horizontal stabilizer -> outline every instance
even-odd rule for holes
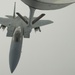
[[[14,17],[10,15],[6,15],[6,17],[11,18],[12,18]]]
[[[53,21],[47,20],[40,20],[31,26],[33,27],[31,28],[34,28],[47,25],[53,23]]]

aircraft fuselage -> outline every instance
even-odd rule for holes
[[[16,28],[13,34],[12,40],[11,43],[9,57],[9,62],[11,73],[14,71],[18,63],[21,53],[22,44],[23,38],[23,33],[21,27],[20,26]]]

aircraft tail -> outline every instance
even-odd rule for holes
[[[16,15],[16,2],[14,2],[14,6],[13,15],[6,15],[6,17],[11,18],[15,18],[16,17],[15,13]]]
[[[16,15],[16,2],[14,2],[14,9],[13,14],[13,18],[17,17],[16,16],[15,13]]]

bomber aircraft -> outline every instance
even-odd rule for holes
[[[53,23],[53,21],[47,20],[39,20],[46,14],[41,14],[41,15],[37,17],[33,17],[34,15],[34,13],[36,9],[43,10],[53,10],[63,8],[69,5],[74,3],[74,0],[21,0],[21,1],[29,6],[30,10],[30,15],[28,19],[26,16],[22,16],[19,12],[16,12],[16,2],[14,5],[14,9],[13,16],[9,15],[6,15],[7,18],[1,18],[0,16],[0,24],[1,24],[0,28],[4,29],[3,30],[7,27],[7,35],[5,36],[10,37],[12,37],[11,45],[10,47],[9,60],[9,64],[11,72],[12,73],[13,73],[18,63],[20,58],[22,45],[23,37],[26,38],[30,38],[30,34],[33,28],[35,31],[40,31],[41,33],[41,31],[40,27],[45,25]],[[17,16],[15,15],[16,13],[17,15]]]

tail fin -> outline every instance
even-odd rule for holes
[[[13,17],[14,19],[16,17],[15,12],[16,14],[16,2],[14,2],[14,6]]]
[[[14,2],[14,6],[13,15],[6,15],[6,17],[11,18],[15,18],[16,17],[15,13],[16,15],[16,2]]]

